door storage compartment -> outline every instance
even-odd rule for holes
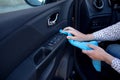
[[[36,53],[36,55],[34,57],[34,62],[37,66],[45,57],[49,56],[48,55],[51,51],[48,49],[44,47],[41,47]]]

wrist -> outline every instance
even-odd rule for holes
[[[111,56],[110,54],[106,54],[103,61],[104,61],[108,64],[111,65],[112,64],[112,60],[116,57]]]
[[[93,34],[86,34],[86,38],[89,42],[89,40],[94,40],[94,38]]]

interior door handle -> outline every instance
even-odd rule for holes
[[[52,15],[48,18],[48,26],[52,26],[52,25],[56,24],[56,23],[58,19],[58,15],[60,14],[56,13]]]

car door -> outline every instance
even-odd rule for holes
[[[59,29],[61,29],[67,26],[71,26],[72,25],[71,20],[72,22],[73,10],[74,0],[43,0],[43,2],[34,4],[35,3],[29,3],[33,1],[31,0],[25,0],[27,1],[21,0],[17,0],[19,1],[13,0],[1,0],[0,5],[0,80],[45,80],[66,79],[68,78],[71,71],[72,63],[72,54],[71,54],[73,51],[69,44],[66,44],[67,40],[66,41],[66,36],[59,33]],[[42,0],[37,0],[35,1],[39,2]],[[24,3],[24,6],[20,4]]]

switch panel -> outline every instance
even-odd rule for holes
[[[66,36],[64,35],[63,35],[59,33],[57,34],[51,38],[48,42],[43,45],[44,46],[50,48],[48,49],[53,49],[58,43],[59,45],[59,42]]]

